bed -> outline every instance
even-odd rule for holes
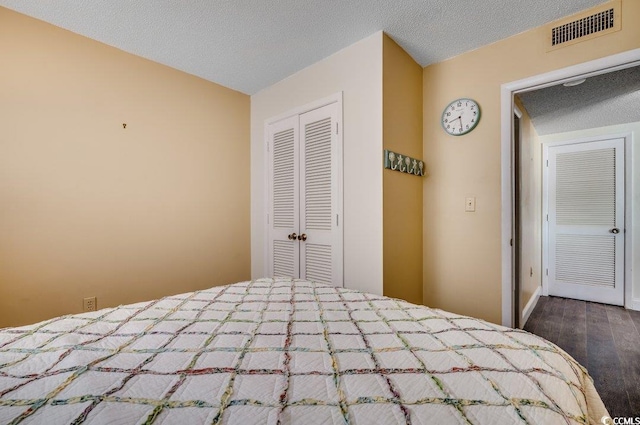
[[[371,294],[295,279],[278,278],[249,281],[95,312],[65,316],[24,327],[0,329],[0,424],[277,424],[594,424],[607,414],[586,370],[557,346],[531,334],[460,315]]]

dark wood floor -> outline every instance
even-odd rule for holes
[[[556,344],[587,368],[604,403],[612,417],[640,417],[640,312],[609,305],[552,297],[541,297],[526,324],[524,329]]]

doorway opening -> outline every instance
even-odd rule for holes
[[[533,125],[526,109],[527,93],[536,93],[549,87],[561,87],[565,83],[572,83],[579,79],[594,77],[640,66],[640,48],[623,53],[502,85],[502,278],[502,325],[523,327],[539,296],[548,294],[548,288],[542,283],[548,269],[542,267],[542,254],[536,256],[526,252],[532,239],[541,248],[543,227],[541,197],[532,192],[527,192],[527,180],[531,175],[523,177],[522,173],[528,164],[521,159],[530,154],[529,161],[540,161],[540,168],[532,167],[528,171],[541,181],[542,145],[523,146],[521,140],[515,145],[515,127],[519,126],[518,135]],[[626,229],[628,236],[624,243],[624,256],[626,264],[623,271],[625,284],[624,303],[626,308],[640,309],[640,274],[634,285],[638,287],[634,300],[632,288],[633,278],[630,272],[633,257],[631,239],[638,236],[632,234],[632,209],[629,201],[625,207]],[[525,117],[514,120],[514,106],[523,106]],[[631,159],[628,158],[625,170],[627,182],[631,182]],[[574,104],[569,110],[585,113],[586,109],[580,104]],[[531,219],[538,222],[539,230],[531,226]],[[553,117],[553,111],[546,111],[548,117]],[[638,118],[639,132],[636,137],[640,137],[640,118]],[[532,201],[536,196],[540,204]],[[531,210],[523,207],[526,202]],[[632,192],[627,189],[626,197]]]

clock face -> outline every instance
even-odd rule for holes
[[[478,103],[471,99],[462,98],[455,100],[448,105],[443,112],[441,122],[443,129],[448,133],[455,136],[463,135],[473,130],[479,122],[480,116],[480,109]]]

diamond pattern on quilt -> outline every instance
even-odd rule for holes
[[[585,424],[603,412],[589,412],[586,400],[594,386],[583,368],[555,345],[522,331],[505,328],[479,320],[376,295],[294,279],[278,278],[256,280],[83,314],[66,316],[19,328],[0,329],[0,423],[95,424],[129,423],[164,424],[290,424],[397,424],[510,424]]]
[[[200,407],[182,407],[178,409],[163,410],[154,422],[160,424],[180,424],[184,425],[193,424],[208,424],[212,423],[213,419],[218,412],[218,408]],[[188,423],[184,421],[187,418]]]
[[[461,412],[452,405],[448,405],[428,404],[423,404],[409,405],[410,416],[412,425],[430,425],[434,424],[443,425],[457,425],[467,423],[481,423],[491,424],[493,423],[502,425],[502,423],[493,420],[484,422],[472,422],[470,418],[463,416]]]
[[[68,404],[57,404],[49,406],[48,409],[39,409],[30,419],[31,422],[45,425],[51,423],[51,418],[54,417],[58,423],[72,423],[75,417],[81,414],[82,410],[90,404],[89,402]]]
[[[304,401],[306,400],[310,402],[312,400],[321,405],[326,404],[338,405],[339,398],[337,390],[330,376],[316,375],[310,375],[305,374],[301,375],[295,375],[291,376],[289,392],[290,390],[289,399],[292,404],[311,404]]]
[[[228,373],[217,373],[215,374],[188,376],[183,383],[170,398],[170,400],[183,402],[196,401],[200,405],[208,405],[218,407],[220,406],[220,400],[229,384],[232,375]]]
[[[344,424],[344,418],[339,408],[335,406],[307,405],[296,405],[287,409],[280,418],[282,423],[289,424],[319,425]]]
[[[368,404],[356,404],[349,407],[349,415],[350,423],[361,425],[370,424],[389,424],[387,425],[405,424],[407,420],[400,406],[393,404],[389,405],[384,409],[372,409]]]
[[[98,372],[90,370],[82,374],[72,381],[71,383],[55,396],[53,400],[64,400],[76,398],[81,398],[84,396],[98,396],[107,392],[117,387],[127,375],[126,373],[106,372]]]
[[[127,403],[125,402],[104,401],[91,411],[84,421],[89,424],[94,425],[129,424],[134,424],[139,423],[141,419],[148,417],[153,411],[153,406],[142,404]],[[84,413],[80,413],[78,417],[84,417]],[[69,423],[67,422],[59,422],[62,423]]]
[[[294,351],[290,353],[291,357],[290,364],[290,372],[293,374],[300,374],[304,375],[315,374],[321,374],[328,375],[332,373],[331,366],[331,358],[328,353],[316,351],[309,352],[303,351]]]

